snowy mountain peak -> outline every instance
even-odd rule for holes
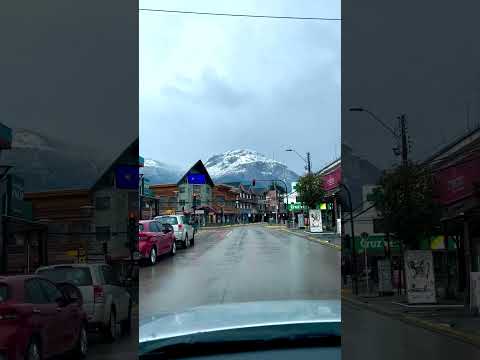
[[[298,180],[298,175],[292,171],[284,164],[278,161],[268,158],[264,155],[256,151],[248,149],[236,149],[212,156],[205,163],[207,170],[216,183],[244,181],[250,181],[253,179],[260,179],[264,180],[271,179],[276,179],[285,180],[290,188],[290,182]]]
[[[30,130],[21,129],[13,130],[12,145],[13,149],[27,148],[41,150],[45,150],[54,151],[55,148],[48,139],[40,134]]]
[[[245,167],[258,165],[267,168],[282,167],[286,167],[286,165],[277,161],[268,158],[264,155],[256,151],[248,149],[237,149],[235,150],[231,150],[224,153],[215,155],[211,157],[206,161],[205,165],[211,176],[215,178],[236,173],[244,173],[246,168]]]

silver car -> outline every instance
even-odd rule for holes
[[[114,341],[117,337],[119,333],[119,326],[122,333],[126,333],[130,332],[132,301],[130,294],[121,285],[113,268],[106,264],[98,263],[100,264],[66,264],[41,267],[36,270],[36,274],[44,277],[54,282],[69,282],[75,285],[80,289],[83,299],[83,305],[87,314],[89,329],[102,331],[109,341]]]
[[[165,215],[153,218],[161,223],[165,223],[169,224],[173,226],[176,240],[181,243],[184,248],[187,248],[194,245],[194,240],[195,234],[193,226],[190,223],[185,215]]]

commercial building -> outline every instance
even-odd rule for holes
[[[446,293],[453,296],[463,298],[466,304],[470,299],[470,280],[471,272],[480,272],[480,129],[477,128],[449,144],[431,156],[425,163],[432,168],[435,179],[435,192],[437,200],[442,207],[441,232],[439,239],[435,245],[435,270],[439,278],[437,282],[441,281]]]
[[[131,255],[128,245],[127,229],[129,216],[138,217],[138,138],[116,157],[114,161],[106,166],[97,179],[90,180],[90,187],[25,193],[15,201],[5,201],[10,210],[5,220],[6,252],[5,272],[14,273],[31,273],[40,265],[83,262],[108,262],[124,271]],[[30,226],[25,221],[26,211],[30,207]],[[12,217],[16,218],[14,222],[7,219]],[[17,180],[17,185],[22,183]]]

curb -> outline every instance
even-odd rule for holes
[[[338,250],[336,251],[341,251],[341,247],[340,245],[332,244],[329,242],[325,240],[318,239],[312,236],[303,236],[302,234],[298,234],[292,231],[285,228],[281,228],[280,230],[293,234],[308,240],[311,241],[321,244],[321,245],[329,247]]]
[[[203,227],[198,229],[197,232],[199,232],[209,230],[224,229],[228,228],[237,227],[250,226],[254,224],[235,224],[233,225],[215,226]]]
[[[480,348],[480,336],[475,335],[471,335],[465,332],[456,330],[441,324],[434,323],[426,320],[420,319],[410,315],[400,314],[394,314],[388,311],[376,307],[370,304],[349,297],[342,294],[341,299],[359,307],[367,308],[367,310],[401,321],[407,324],[416,326],[436,333],[454,338],[463,342],[474,346]]]

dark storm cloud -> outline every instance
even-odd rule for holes
[[[396,124],[396,116],[405,113],[409,122],[409,132],[412,142],[412,158],[420,161],[444,144],[463,134],[479,120],[480,48],[477,43],[480,26],[478,18],[480,4],[476,2],[419,1],[388,2],[376,0],[369,2],[369,6],[357,1],[347,1],[342,4],[343,13],[342,44],[342,140],[351,145],[355,151],[382,167],[389,166],[394,159],[391,149],[394,142],[387,132],[365,113],[352,113],[347,110],[349,106],[363,106],[368,108],[392,126]],[[470,107],[470,124],[467,123],[467,111]]]
[[[115,156],[138,135],[138,58],[137,54],[138,40],[136,7],[135,1],[102,1],[101,5],[97,1],[46,0],[42,1],[15,1],[3,3],[0,13],[0,121],[10,127],[34,130],[46,136],[89,147],[107,157]]]

